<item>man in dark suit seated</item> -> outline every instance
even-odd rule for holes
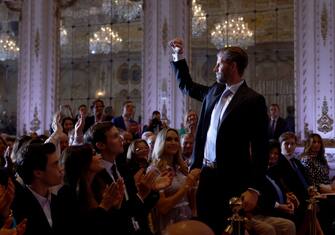
[[[61,184],[62,180],[62,173],[59,164],[59,157],[56,153],[56,148],[54,144],[50,143],[43,144],[41,143],[32,143],[34,144],[29,144],[20,151],[17,161],[17,170],[24,183],[22,190],[16,192],[13,204],[13,209],[14,217],[18,223],[27,217],[27,225],[25,235],[34,235],[38,234],[49,235],[53,235],[58,234],[57,222],[60,215],[57,211],[57,197],[49,191],[50,187]]]
[[[300,203],[299,207],[295,209],[294,214],[297,230],[301,234],[305,234],[304,232],[308,227],[308,223],[312,222],[307,220],[306,214],[308,202],[306,201],[310,198],[308,190],[311,185],[308,178],[305,170],[303,166],[296,156],[294,152],[296,147],[297,142],[297,138],[295,134],[291,132],[285,132],[279,137],[279,141],[281,145],[281,155],[278,160],[277,164],[269,169],[268,174],[272,178],[277,182],[279,182],[284,186],[287,191],[292,192],[297,198]],[[318,230],[321,230],[319,222],[316,217],[314,221]]]
[[[267,166],[267,127],[268,121],[267,110],[264,97],[248,87],[242,76],[248,63],[248,54],[240,47],[230,47],[219,50],[217,57],[217,63],[214,69],[216,80],[212,86],[201,85],[192,81],[186,61],[183,57],[183,41],[177,37],[169,43],[174,51],[172,65],[175,71],[177,81],[182,92],[202,102],[202,108],[195,137],[192,168],[202,168],[197,195],[197,211],[200,219],[207,224],[218,234],[222,234],[225,219],[230,215],[229,198],[242,195],[244,209],[251,210],[256,206],[260,190],[265,178],[265,173]]]
[[[274,139],[278,140],[279,136],[283,133],[287,131],[287,125],[285,119],[284,120],[281,116],[280,118],[280,109],[278,104],[271,104],[269,109],[270,113],[270,118],[268,128],[268,133],[269,139]]]

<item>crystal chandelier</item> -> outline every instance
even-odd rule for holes
[[[254,44],[253,38],[253,32],[248,29],[248,24],[244,22],[243,17],[233,17],[228,20],[229,21],[225,20],[220,23],[215,24],[214,28],[211,32],[210,39],[211,41],[218,49],[229,46],[236,46],[247,47]]]
[[[12,60],[16,59],[19,53],[19,47],[17,47],[16,42],[8,33],[2,33],[0,36],[0,60],[3,61],[8,60]]]
[[[93,54],[108,54],[112,52],[116,53],[120,51],[122,46],[122,40],[119,36],[118,33],[112,30],[111,27],[107,26],[106,27],[102,26],[98,31],[93,34],[93,36],[89,40],[90,53]]]
[[[201,36],[202,33],[206,31],[207,27],[206,20],[206,14],[201,5],[199,4],[197,4],[196,0],[192,0],[192,35],[193,37],[197,37]]]
[[[113,18],[120,22],[124,22],[131,21],[139,17],[142,10],[142,1],[119,0],[118,0],[103,0],[102,5],[102,12],[105,14],[109,15]]]

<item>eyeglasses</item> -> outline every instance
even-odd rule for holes
[[[149,147],[145,146],[146,147],[139,147],[135,149],[135,152],[146,151],[144,150],[149,150]]]

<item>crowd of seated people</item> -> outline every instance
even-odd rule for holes
[[[178,129],[170,128],[160,117],[159,111],[154,111],[152,117],[145,129],[134,118],[135,104],[128,100],[122,107],[121,115],[114,118],[114,111],[111,107],[106,113],[103,100],[97,99],[92,103],[90,116],[85,104],[80,106],[76,115],[55,112],[49,136],[39,136],[35,133],[17,137],[0,134],[0,235],[71,234],[99,234],[142,235],[179,234],[184,228],[186,233],[195,234],[197,226],[210,234],[214,232],[197,221],[196,200],[195,196],[201,169],[190,170],[194,140],[198,119],[195,111],[189,111],[185,116],[184,128]],[[335,204],[331,194],[335,192],[335,185],[330,178],[330,169],[325,156],[325,150],[321,136],[313,133],[306,139],[304,151],[301,155],[295,155],[297,136],[284,127],[284,122],[279,116],[278,105],[273,104],[269,124],[269,133],[275,134],[267,146],[269,161],[266,177],[256,209],[251,211],[242,206],[240,213],[246,220],[244,224],[245,234],[274,235],[314,234],[321,235],[334,234]]]

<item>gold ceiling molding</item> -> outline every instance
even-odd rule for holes
[[[328,29],[328,12],[327,7],[325,1],[323,4],[321,16],[320,22],[321,20],[321,35],[323,39],[323,44],[325,45],[327,39]]]

